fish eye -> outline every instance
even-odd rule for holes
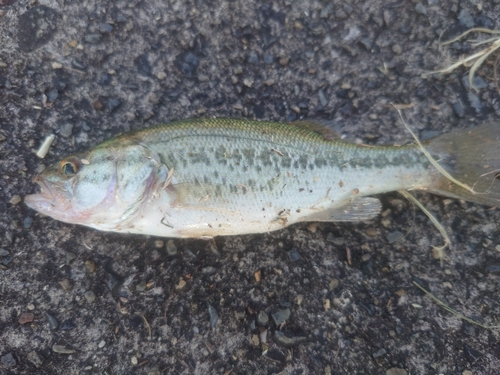
[[[80,163],[81,163],[79,159],[75,157],[68,157],[60,162],[59,166],[59,170],[63,175],[68,176],[72,176],[76,174],[79,171],[80,167]]]

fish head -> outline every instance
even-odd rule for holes
[[[124,147],[116,147],[110,146],[98,147],[86,153],[77,154],[64,158],[60,162],[49,167],[35,177],[34,181],[40,186],[40,193],[26,196],[24,201],[30,207],[43,214],[68,223],[81,224],[104,230],[118,230],[121,226],[133,219],[139,212],[144,202],[151,199],[156,190],[160,189],[161,183],[165,181],[167,173],[166,168],[162,166],[157,155],[141,145],[129,145]]]

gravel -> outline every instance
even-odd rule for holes
[[[37,190],[32,181],[36,173],[74,152],[84,150],[117,134],[178,119],[203,116],[243,117],[285,121],[316,118],[328,122],[343,139],[368,145],[405,144],[413,142],[390,103],[405,104],[404,118],[420,134],[439,134],[499,119],[500,109],[492,72],[494,57],[477,72],[479,91],[469,90],[462,80],[468,69],[460,67],[453,75],[422,77],[422,72],[432,71],[472,51],[466,41],[443,47],[438,43],[458,35],[468,27],[500,24],[497,7],[487,2],[423,1],[419,2],[346,1],[196,2],[189,0],[126,2],[31,2],[22,0],[0,2],[0,237],[2,284],[0,288],[0,372],[19,374],[41,373],[176,374],[434,374],[495,374],[500,366],[500,332],[474,327],[441,308],[413,284],[413,279],[460,313],[487,325],[495,325],[500,311],[497,293],[500,289],[499,212],[490,208],[421,193],[415,196],[437,216],[453,242],[442,263],[432,257],[431,246],[440,246],[443,240],[424,214],[405,202],[394,206],[398,193],[381,194],[384,214],[365,223],[318,223],[313,232],[307,223],[273,233],[219,238],[212,241],[119,235],[61,223],[35,213],[16,199]],[[43,161],[34,154],[49,133],[57,136]],[[272,312],[265,327],[256,323],[261,312]],[[33,312],[34,321],[19,324],[21,313]],[[400,240],[390,243],[387,236],[395,232]],[[67,253],[77,256],[67,263]]]

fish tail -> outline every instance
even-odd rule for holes
[[[426,142],[424,146],[444,170],[462,185],[452,182],[452,180],[441,173],[436,172],[434,180],[428,190],[434,193],[445,196],[469,201],[481,204],[500,207],[500,123],[489,123],[474,128],[461,130],[442,135]]]

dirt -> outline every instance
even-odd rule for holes
[[[468,72],[463,66],[450,76],[422,76],[472,51],[470,43],[459,41],[444,49],[438,43],[473,27],[493,28],[500,22],[498,2],[438,1],[409,2],[357,1],[188,1],[83,2],[0,0],[0,275],[0,374],[498,374],[500,366],[500,336],[497,330],[473,325],[444,310],[414,285],[415,280],[460,313],[486,326],[498,325],[500,310],[500,211],[496,209],[420,193],[417,198],[437,216],[453,240],[442,265],[432,256],[431,247],[443,241],[426,216],[395,193],[382,195],[383,215],[367,223],[299,225],[269,234],[217,238],[213,242],[112,234],[62,223],[36,214],[15,198],[37,191],[32,179],[42,168],[76,151],[86,149],[119,133],[177,119],[205,116],[240,117],[286,121],[304,118],[325,119],[347,140],[373,145],[409,143],[413,141],[389,103],[405,105],[404,117],[422,138],[498,119],[500,106],[493,76],[494,56],[478,72],[480,90],[471,92],[463,78]],[[37,159],[35,152],[48,134],[57,134],[47,158]],[[386,235],[399,237],[397,231],[405,236],[390,244]]]

